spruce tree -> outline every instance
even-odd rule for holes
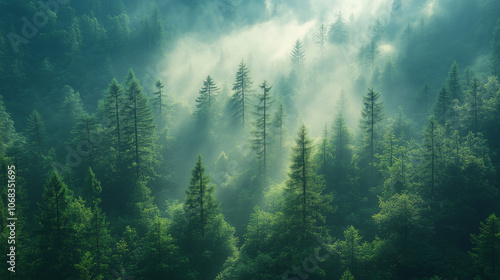
[[[158,108],[159,116],[161,117],[162,115],[163,117],[162,112],[164,109],[164,101],[165,103],[163,91],[164,85],[160,79],[156,79],[158,80],[155,83],[156,90],[154,93],[155,96],[154,103]]]
[[[121,140],[122,126],[120,112],[123,112],[123,105],[124,100],[123,91],[120,85],[116,79],[113,79],[111,83],[109,84],[108,89],[103,101],[103,105],[101,109],[104,120],[105,120],[106,138],[111,148],[117,153],[119,153],[121,146]]]
[[[196,99],[196,115],[199,120],[207,121],[212,120],[215,114],[215,104],[216,100],[219,90],[215,82],[209,74],[206,79],[203,83],[203,87],[200,89],[198,97]]]
[[[361,125],[362,129],[366,132],[368,137],[369,153],[369,162],[372,167],[375,151],[375,143],[376,131],[377,127],[383,119],[383,105],[382,101],[379,101],[380,93],[375,91],[371,87],[368,91],[367,95],[363,97],[363,101],[362,116]]]
[[[265,81],[259,86],[262,90],[262,93],[257,94],[257,99],[258,103],[256,106],[256,113],[255,111],[256,118],[254,132],[253,131],[254,137],[252,140],[252,146],[256,154],[257,158],[259,162],[259,168],[263,175],[263,178],[265,178],[267,169],[268,157],[268,152],[269,134],[271,123],[271,114],[270,109],[273,101],[271,96],[270,91],[272,87],[268,85],[267,81]]]
[[[448,124],[447,123],[448,117],[451,105],[451,101],[449,92],[444,83],[441,87],[440,92],[439,90],[438,98],[434,107],[434,115],[439,124],[444,125]]]
[[[448,74],[447,85],[447,87],[449,91],[450,96],[450,100],[452,100],[457,99],[460,103],[462,100],[462,94],[461,83],[459,74],[459,70],[456,62],[455,61],[452,65]]]
[[[293,70],[298,71],[300,71],[304,65],[305,55],[305,54],[301,40],[297,39],[293,47],[291,54],[291,59]]]
[[[486,280],[492,280],[497,279],[500,274],[500,219],[495,214],[491,214],[485,221],[480,223],[480,230],[479,234],[472,234],[471,239],[474,247],[470,254],[477,269]]]
[[[69,279],[73,272],[72,268],[73,264],[71,262],[77,248],[71,248],[71,241],[76,234],[70,214],[70,205],[72,197],[65,183],[60,178],[56,171],[52,171],[44,189],[43,198],[43,203],[39,204],[40,214],[37,218],[40,229],[38,234],[39,258],[39,266],[38,270],[40,279]]]
[[[328,33],[327,29],[324,24],[321,24],[321,25],[318,30],[318,31],[315,36],[315,43],[318,47],[319,52],[321,56],[323,56],[325,47],[327,43],[327,39]]]
[[[193,167],[189,188],[186,193],[185,207],[185,211],[189,221],[192,226],[193,233],[200,235],[201,237],[205,237],[206,228],[210,223],[212,221],[218,210],[218,206],[215,202],[213,195],[215,186],[211,184],[210,176],[206,172],[205,167],[202,162],[202,158],[200,154],[194,168]]]
[[[315,168],[312,160],[313,148],[312,140],[309,138],[306,127],[302,124],[298,131],[298,135],[293,148],[290,167],[284,195],[283,213],[290,222],[289,227],[291,233],[302,246],[307,246],[314,235],[322,233],[322,229],[319,225],[320,222],[325,222],[325,214],[332,209],[330,205],[333,196],[323,194],[324,184],[320,177],[314,171]]]
[[[233,102],[233,118],[239,120],[241,127],[245,127],[246,122],[245,119],[246,108],[248,107],[248,102],[250,95],[252,92],[252,87],[253,83],[251,79],[249,71],[243,59],[239,64],[232,90],[234,91],[232,96]]]
[[[46,147],[46,137],[45,124],[37,110],[36,109],[29,115],[28,119],[26,131],[25,133],[27,138],[27,144],[34,148],[38,152],[42,152]]]
[[[147,98],[142,91],[138,81],[131,70],[131,78],[128,84],[125,103],[123,109],[123,134],[126,156],[128,162],[126,166],[129,170],[135,168],[134,172],[137,179],[142,176],[146,179],[148,174],[152,174],[156,155],[156,142],[155,127],[153,117]]]
[[[342,15],[341,11],[340,11],[335,22],[330,27],[330,35],[329,33],[330,38],[330,42],[338,44],[342,44],[347,42],[347,27]]]

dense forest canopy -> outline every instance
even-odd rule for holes
[[[53,0],[31,1],[0,0],[0,236],[4,259],[0,279],[138,279],[235,280],[321,279],[428,280],[451,279],[500,280],[500,126],[500,1],[404,0],[349,1],[219,0]]]

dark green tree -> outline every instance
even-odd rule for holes
[[[34,148],[39,152],[41,152],[45,149],[47,144],[46,141],[47,140],[44,122],[36,109],[29,115],[28,119],[26,131],[27,144]]]
[[[156,90],[154,93],[155,97],[154,102],[158,109],[159,115],[160,117],[164,115],[162,115],[162,110],[165,104],[164,96],[163,91],[164,85],[160,79],[156,79],[158,80],[155,83]]]
[[[325,47],[327,43],[328,39],[327,40],[328,32],[328,31],[324,24],[321,24],[321,25],[318,30],[318,31],[315,36],[315,43],[318,47],[319,52],[321,56],[323,56]]]
[[[471,239],[474,246],[473,250],[469,253],[471,256],[478,271],[483,278],[481,279],[492,280],[497,279],[500,274],[500,219],[495,214],[491,214],[485,221],[480,223],[479,234],[472,234]]]
[[[270,93],[271,87],[266,80],[259,86],[262,90],[262,93],[257,94],[257,98],[258,102],[255,113],[256,116],[254,132],[253,131],[254,137],[252,140],[252,146],[256,154],[259,164],[260,171],[262,172],[263,178],[265,178],[267,169],[268,159],[268,149],[270,129],[271,123],[271,114],[270,109],[273,101]]]
[[[233,103],[233,118],[239,120],[241,127],[245,127],[245,117],[246,109],[248,106],[248,102],[250,95],[252,92],[252,87],[253,83],[251,79],[249,71],[243,59],[239,65],[236,74],[232,89],[234,92],[232,96]]]
[[[312,160],[313,150],[313,146],[312,141],[309,137],[305,125],[300,126],[292,153],[290,169],[284,193],[283,213],[289,223],[290,237],[295,237],[299,244],[299,248],[303,246],[307,246],[313,236],[322,233],[322,229],[319,225],[320,222],[325,222],[325,214],[332,210],[331,204],[333,197],[330,195],[323,194],[324,187],[324,183],[318,175],[314,171],[315,168]]]
[[[215,186],[210,184],[210,175],[206,174],[205,167],[202,162],[202,158],[200,154],[194,168],[193,167],[189,188],[186,193],[185,208],[185,212],[192,227],[193,232],[200,235],[201,237],[205,237],[205,232],[207,227],[213,219],[217,211],[218,207],[213,196]]]
[[[74,274],[73,265],[75,260],[76,248],[72,247],[72,241],[76,234],[71,217],[70,206],[73,199],[66,185],[60,178],[56,171],[53,171],[50,176],[45,187],[43,195],[43,203],[38,205],[40,209],[40,215],[37,219],[40,229],[38,234],[39,258],[38,257],[39,266],[38,270],[39,279],[68,279]]]
[[[450,106],[451,101],[449,93],[444,83],[441,87],[440,92],[439,90],[438,98],[434,107],[434,115],[439,124],[444,125],[447,123],[449,113],[451,105]]]
[[[347,30],[347,26],[343,18],[341,11],[340,11],[335,22],[330,27],[329,34],[330,38],[330,42],[338,44],[342,44],[347,42],[347,38],[348,34]]]
[[[136,178],[145,177],[153,173],[154,164],[156,161],[156,138],[154,120],[147,98],[142,91],[141,87],[133,72],[131,70],[129,74],[132,77],[127,87],[126,98],[123,109],[123,124],[124,152],[128,162],[126,167],[130,170],[135,169]]]
[[[367,95],[363,97],[363,103],[362,114],[361,127],[367,134],[367,139],[369,147],[369,162],[372,167],[374,162],[375,145],[376,129],[383,119],[383,105],[382,101],[379,101],[380,93],[374,91],[372,87],[371,89],[368,89]]]
[[[297,39],[293,47],[291,54],[291,59],[293,70],[298,71],[300,71],[304,65],[305,55],[305,54],[301,40]]]
[[[214,81],[209,74],[206,79],[203,83],[203,87],[202,87],[196,100],[196,115],[199,120],[207,121],[213,118],[215,114],[215,104],[217,96],[219,92],[219,89]]]
[[[447,86],[450,96],[450,100],[458,99],[461,103],[462,99],[462,95],[461,82],[459,72],[459,70],[456,62],[454,62],[451,67],[449,73],[448,72]]]

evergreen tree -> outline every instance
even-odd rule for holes
[[[479,234],[472,234],[471,239],[474,247],[470,254],[478,271],[484,278],[481,279],[491,280],[498,279],[498,275],[500,275],[500,219],[495,214],[491,214],[485,221],[480,223],[480,230]]]
[[[72,143],[77,147],[82,147],[81,151],[77,151],[87,157],[88,157],[88,168],[95,168],[95,148],[94,144],[100,140],[95,137],[99,134],[97,121],[94,115],[90,115],[84,112],[78,119],[72,131],[73,137]]]
[[[121,145],[121,119],[120,112],[123,112],[123,91],[117,80],[113,79],[109,85],[108,90],[104,98],[102,107],[101,109],[104,120],[105,118],[106,140],[108,138],[109,144],[116,153],[119,153]]]
[[[292,154],[291,163],[284,195],[283,213],[290,224],[289,225],[290,234],[298,241],[299,247],[306,246],[314,236],[323,232],[318,222],[325,222],[325,214],[333,209],[330,205],[333,196],[323,194],[324,184],[320,177],[315,173],[312,158],[313,148],[312,141],[307,134],[306,126],[301,124]]]
[[[3,100],[3,98],[0,94],[0,151],[0,155],[3,154],[7,146],[15,142],[18,138],[14,127],[14,123],[6,109]]]
[[[203,83],[203,87],[199,92],[199,94],[196,100],[196,114],[198,119],[206,121],[210,120],[214,117],[215,111],[215,104],[219,89],[216,84],[209,74],[206,79]]]
[[[146,97],[143,92],[133,72],[130,71],[131,80],[128,84],[125,103],[123,109],[123,132],[126,157],[128,162],[126,166],[129,170],[135,168],[136,179],[142,177],[147,178],[147,174],[152,174],[155,161],[156,151],[156,140],[153,116]]]
[[[199,155],[196,164],[192,171],[192,174],[188,191],[186,192],[185,211],[190,222],[193,232],[205,238],[205,232],[208,225],[210,224],[217,212],[218,207],[213,196],[214,186],[210,184],[210,177],[206,174],[201,155]]]
[[[277,143],[278,154],[278,158],[282,158],[285,140],[285,136],[287,132],[287,130],[285,126],[285,120],[287,116],[284,106],[282,102],[280,102],[278,108],[278,109],[275,114],[273,120],[273,126],[275,131],[274,134],[274,138]]]
[[[163,116],[162,112],[162,108],[164,111],[164,101],[165,103],[163,91],[164,85],[160,79],[156,79],[158,80],[155,83],[156,90],[154,93],[155,97],[154,102],[156,106],[158,106],[159,117]]]
[[[434,115],[436,118],[439,124],[444,125],[446,125],[448,119],[448,115],[450,110],[450,97],[449,93],[447,89],[444,85],[442,85],[438,95],[438,98],[434,107]]]
[[[265,179],[266,174],[268,159],[268,152],[269,134],[271,123],[271,117],[270,109],[273,101],[270,94],[270,91],[272,87],[268,85],[267,81],[263,81],[263,83],[259,86],[262,90],[262,93],[257,94],[258,103],[256,106],[256,110],[255,114],[257,118],[255,122],[254,138],[252,141],[252,146],[256,153],[257,158],[259,162],[259,167]]]
[[[248,105],[248,100],[252,91],[252,87],[253,83],[250,77],[250,73],[247,67],[245,62],[242,60],[239,65],[238,68],[232,90],[234,91],[232,96],[233,104],[233,118],[239,120],[241,126],[245,128],[245,115],[246,109]]]
[[[364,55],[365,59],[364,59],[366,64],[370,65],[372,70],[373,70],[375,66],[375,62],[380,53],[378,49],[377,43],[375,39],[372,39],[372,40],[369,45],[365,47],[365,50]]]
[[[352,275],[351,271],[356,275],[361,265],[362,253],[362,244],[361,242],[362,238],[359,234],[357,229],[351,225],[344,232],[344,240],[337,242],[339,252],[343,266],[348,270],[345,271]]]
[[[396,194],[386,201],[380,200],[380,212],[373,216],[374,220],[379,226],[380,231],[383,237],[385,237],[394,251],[390,252],[390,257],[393,258],[392,263],[398,263],[394,278],[397,279],[406,279],[415,275],[425,261],[420,256],[425,253],[424,249],[428,246],[423,245],[421,240],[426,240],[425,236],[430,232],[432,232],[432,228],[427,218],[427,214],[428,208],[420,196],[413,194],[402,193],[404,194]]]
[[[361,126],[364,131],[368,134],[369,156],[369,162],[371,166],[373,166],[373,162],[375,147],[375,131],[377,127],[383,119],[383,105],[382,101],[379,101],[380,93],[375,91],[371,87],[368,91],[367,95],[363,97],[363,102],[362,115]]]
[[[202,162],[201,154],[199,157],[193,169],[189,187],[186,193],[186,197],[184,205],[184,210],[186,221],[182,221],[179,217],[174,217],[173,231],[180,244],[180,248],[190,260],[191,271],[196,271],[198,275],[195,279],[213,279],[219,273],[224,262],[236,253],[236,242],[233,236],[235,230],[230,225],[226,223],[218,205],[213,196],[214,188]]]
[[[293,47],[291,54],[291,59],[293,70],[298,71],[300,71],[304,65],[305,55],[305,54],[301,40],[297,39]]]
[[[73,273],[71,260],[73,261],[76,248],[71,247],[71,240],[75,237],[76,233],[73,227],[70,212],[70,204],[73,199],[66,185],[61,180],[57,172],[53,171],[50,176],[45,187],[43,195],[43,204],[39,204],[40,212],[40,216],[37,218],[40,228],[38,236],[38,244],[40,252],[38,273],[40,279],[69,279]]]
[[[340,11],[335,22],[330,27],[330,42],[338,44],[342,44],[347,42],[347,27],[342,15],[341,11]]]
[[[479,127],[478,126],[478,121],[479,99],[479,95],[480,85],[481,85],[477,77],[474,75],[471,80],[470,85],[469,98],[469,102],[470,106],[469,111],[471,115],[472,121],[472,125],[473,131],[477,131]]]
[[[36,149],[37,152],[42,152],[46,147],[46,134],[44,122],[36,109],[29,115],[28,119],[26,131],[25,133],[27,138],[27,144]]]
[[[459,74],[459,70],[456,62],[455,61],[452,65],[450,70],[448,74],[447,85],[447,87],[449,91],[450,96],[450,100],[452,100],[457,99],[460,103],[462,100],[462,96],[461,83]]]
[[[315,36],[315,43],[317,46],[321,56],[323,56],[325,47],[327,42],[327,37],[328,33],[327,29],[324,24],[321,24],[321,25],[318,30],[318,31]]]

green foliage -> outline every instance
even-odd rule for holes
[[[251,79],[249,71],[243,59],[238,66],[238,69],[235,76],[235,81],[232,88],[234,92],[231,98],[232,102],[232,117],[240,123],[237,124],[241,127],[245,127],[246,122],[245,119],[245,113],[248,106],[249,101],[252,91],[252,87],[253,83]]]
[[[154,167],[156,160],[156,134],[153,116],[150,108],[148,104],[148,100],[142,91],[141,87],[132,70],[130,70],[127,84],[126,97],[123,108],[123,134],[123,145],[125,164],[126,169],[135,173],[137,179],[147,180],[150,175],[154,173]]]
[[[325,214],[333,209],[330,205],[333,198],[331,195],[322,194],[325,185],[318,175],[315,174],[312,158],[313,149],[312,142],[307,133],[306,127],[302,125],[299,130],[295,145],[292,149],[292,159],[284,196],[285,198],[282,211],[286,218],[286,222],[289,227],[289,234],[297,240],[299,246],[303,246],[308,243],[310,238],[322,232],[322,228],[318,224],[325,221]]]
[[[206,121],[211,120],[212,122],[215,115],[216,105],[216,101],[219,90],[215,82],[209,74],[206,79],[203,83],[203,87],[200,89],[198,97],[196,99],[196,114],[198,119],[202,121]]]
[[[218,212],[219,212],[218,207],[213,196],[214,186],[210,184],[211,179],[207,173],[206,175],[205,167],[202,162],[202,158],[200,154],[194,168],[193,167],[189,188],[186,194],[185,207],[185,211],[188,218],[192,234],[204,237],[206,228],[212,221]]]
[[[347,270],[341,275],[343,276],[339,279],[342,280],[355,280],[354,276],[353,276],[349,270]]]
[[[372,166],[374,162],[373,160],[375,148],[375,144],[376,130],[378,126],[383,119],[383,105],[382,101],[379,101],[380,93],[375,91],[371,87],[368,91],[367,95],[363,97],[362,117],[361,122],[361,128],[366,132],[369,149],[369,162]]]
[[[335,22],[330,26],[329,35],[330,41],[331,43],[342,44],[347,42],[348,37],[347,27],[341,12],[340,11]]]
[[[259,163],[259,171],[262,172],[263,178],[265,178],[267,169],[268,161],[268,157],[269,137],[272,120],[271,119],[271,114],[270,109],[273,102],[270,92],[272,86],[268,85],[268,81],[264,81],[259,87],[262,89],[262,93],[258,94],[257,97],[258,104],[256,105],[256,109],[255,113],[256,119],[254,125],[254,137],[252,140],[252,147],[256,154],[257,159]]]
[[[480,271],[484,279],[497,279],[500,272],[500,219],[495,214],[491,214],[484,223],[480,223],[480,234],[472,234],[471,239],[474,247],[470,254],[478,271]]]
[[[290,53],[292,66],[294,70],[299,71],[304,65],[305,56],[305,52],[303,48],[301,40],[297,39],[295,43],[294,44],[291,54]]]

